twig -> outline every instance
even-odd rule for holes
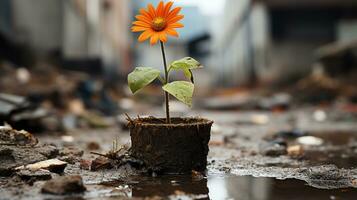
[[[127,118],[125,119],[131,123],[135,122],[131,119],[131,118],[127,113],[123,113],[126,115]]]

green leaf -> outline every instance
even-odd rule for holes
[[[193,83],[194,83],[194,79],[192,71],[189,69],[184,69],[183,72],[186,78],[188,79]]]
[[[157,78],[160,76],[160,71],[156,69],[149,67],[137,67],[135,70],[128,75],[128,84],[131,90],[134,94],[138,91],[152,82]]]
[[[202,67],[200,63],[196,60],[193,58],[189,57],[185,57],[185,58],[175,61],[170,65],[169,71],[172,70],[188,70],[197,69]]]
[[[180,101],[191,107],[192,105],[192,98],[194,90],[194,84],[191,83],[186,81],[176,81],[171,83],[170,83],[163,86],[163,90],[169,93]]]

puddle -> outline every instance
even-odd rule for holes
[[[208,178],[194,179],[190,176],[163,176],[154,178],[152,177],[134,177],[129,180],[103,183],[99,188],[89,188],[90,191],[84,196],[84,199],[115,199],[118,197],[140,198],[145,197],[161,197],[165,199],[214,199],[223,200],[227,199],[244,200],[283,200],[287,199],[291,200],[300,199],[302,194],[304,195],[304,200],[329,199],[354,199],[357,195],[357,189],[324,190],[318,189],[308,186],[305,182],[293,179],[281,180],[270,178],[256,178],[249,176],[242,176],[210,175]]]

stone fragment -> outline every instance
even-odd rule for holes
[[[27,181],[33,182],[36,181],[46,180],[50,180],[52,177],[50,172],[46,170],[41,170],[33,171],[26,169],[24,169],[17,172],[16,173],[22,180]]]
[[[82,178],[82,177],[78,175],[74,175],[72,176],[68,176],[58,177],[58,178],[47,181],[42,188],[41,192],[44,193],[52,194],[57,195],[61,195],[77,193],[81,193],[87,190],[83,183]]]
[[[17,167],[16,170],[27,169],[33,171],[37,171],[41,169],[45,169],[51,172],[58,173],[63,173],[64,170],[68,163],[57,159],[51,159],[49,160],[42,161],[32,164],[31,164],[24,166]]]

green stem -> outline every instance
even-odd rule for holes
[[[163,84],[167,84],[169,81],[169,76],[167,67],[167,63],[166,58],[164,44],[161,40],[160,42],[161,48],[163,59],[165,74],[165,83]],[[171,123],[169,107],[169,93],[165,91],[165,100],[166,116],[166,123],[170,124]]]

